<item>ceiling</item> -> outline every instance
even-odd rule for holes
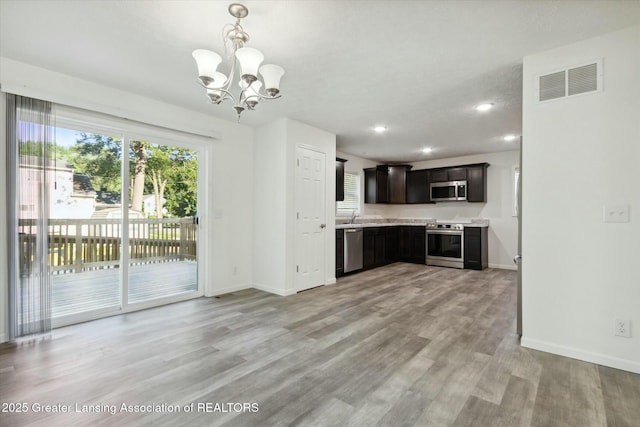
[[[281,85],[282,99],[262,102],[255,111],[243,113],[242,123],[254,126],[267,123],[279,117],[290,117],[336,134],[338,151],[382,162],[407,162],[517,149],[517,143],[502,141],[505,134],[521,135],[522,57],[640,23],[640,1],[515,0],[509,1],[324,1],[243,1],[250,13],[241,23],[252,38],[248,45],[262,50],[267,62],[281,65],[287,70]],[[0,55],[198,111],[235,122],[231,104],[209,105],[197,80],[196,66],[190,52],[199,47],[223,53],[222,27],[234,21],[227,11],[228,1],[60,1],[0,0]],[[495,104],[491,112],[479,113],[473,107],[486,101]],[[380,135],[372,130],[375,125],[384,125],[388,130]],[[432,147],[432,154],[423,154],[422,148]]]

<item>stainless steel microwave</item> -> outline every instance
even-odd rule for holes
[[[430,200],[435,202],[440,201],[467,201],[467,180],[463,181],[434,182],[430,184]]]

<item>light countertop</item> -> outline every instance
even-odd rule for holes
[[[380,227],[399,226],[425,226],[426,228],[427,223],[450,224],[461,224],[465,227],[489,227],[489,219],[453,220],[436,220],[432,219],[416,220],[407,220],[399,219],[397,220],[379,220],[379,222],[374,221],[368,222],[362,221],[351,224],[346,223],[336,224],[336,229]]]

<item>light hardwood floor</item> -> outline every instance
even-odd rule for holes
[[[515,333],[515,272],[500,270],[471,271],[399,263],[339,279],[336,285],[318,288],[285,298],[250,289],[216,298],[204,298],[55,330],[48,341],[29,344],[0,346],[0,402],[27,403],[27,414],[0,413],[1,426],[141,425],[324,426],[640,426],[640,375],[522,348]],[[86,412],[67,414],[33,412],[34,404],[86,405],[116,405],[115,414]],[[259,412],[201,412],[184,413],[184,406],[193,403],[257,403]],[[121,405],[178,404],[183,412],[121,413]]]

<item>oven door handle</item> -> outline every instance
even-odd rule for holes
[[[463,235],[463,231],[459,230],[427,230],[427,234],[432,234],[451,235],[458,235],[462,236]]]

